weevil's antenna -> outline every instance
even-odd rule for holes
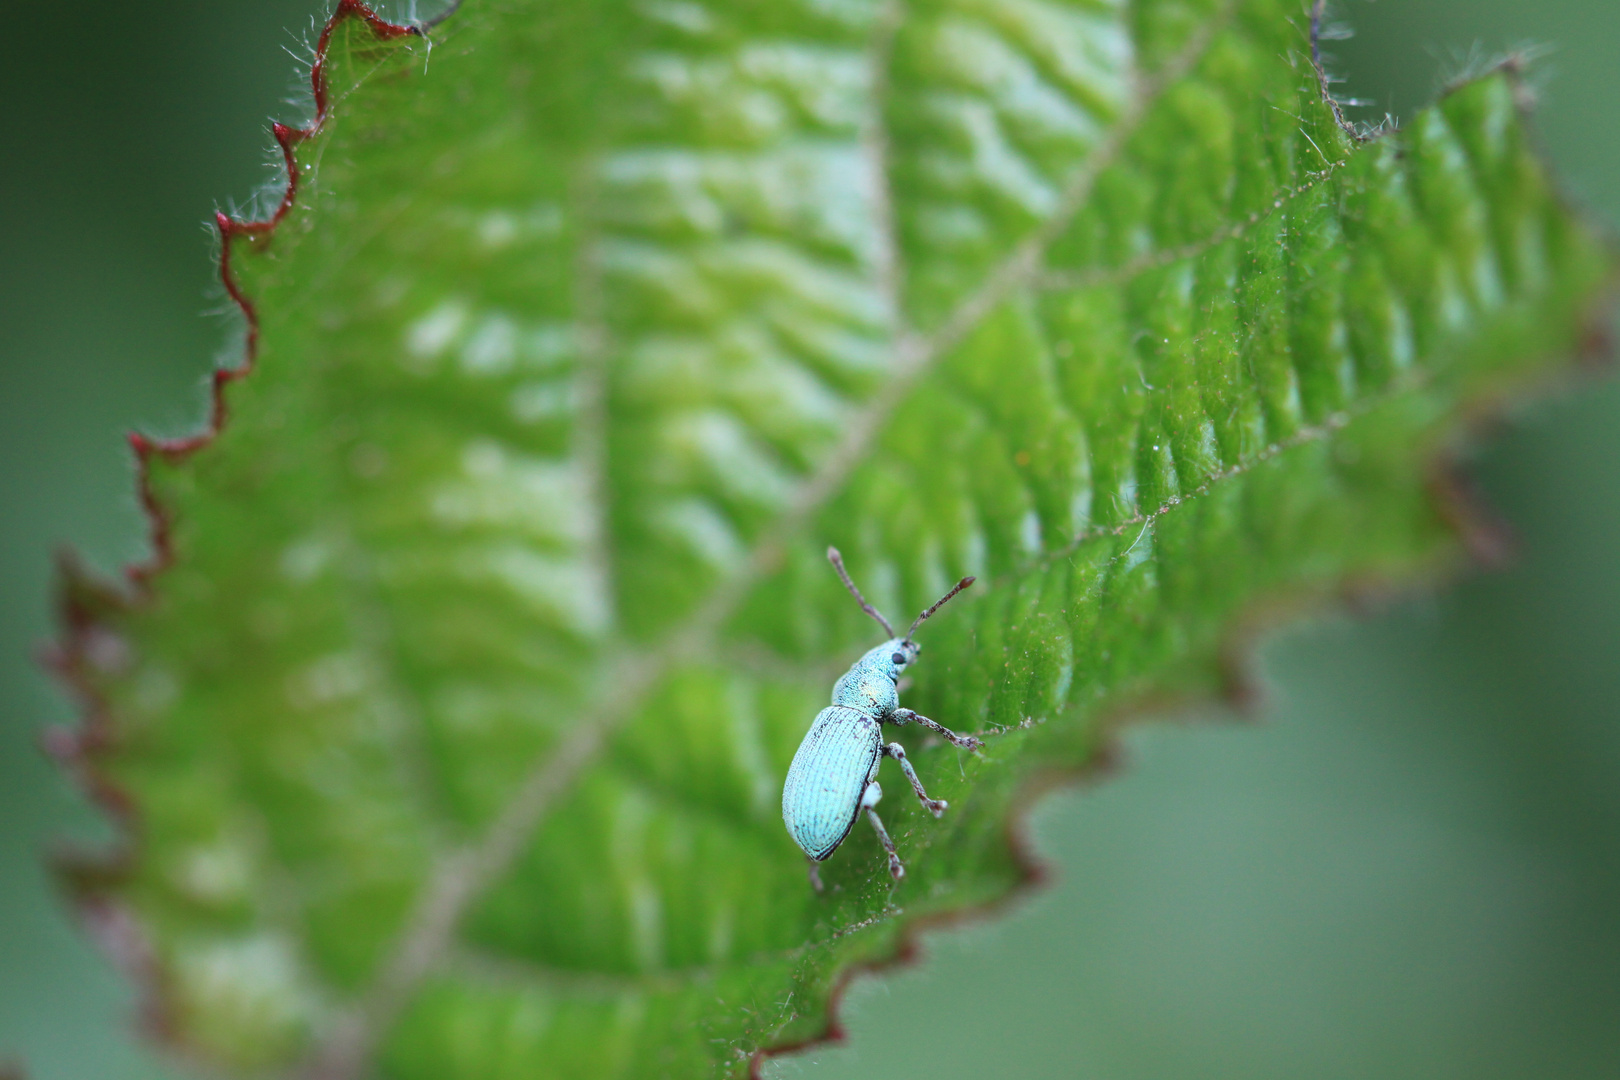
[[[931,606],[920,614],[908,630],[905,640],[909,641],[912,635],[920,624],[932,615],[948,601],[975,582],[975,577],[969,576],[963,578],[948,592]]]
[[[890,638],[894,638],[893,629],[881,613],[876,610],[864,597],[852,580],[844,566],[841,555],[835,547],[829,546],[827,556],[846,587],[867,614],[876,620],[884,629]]]

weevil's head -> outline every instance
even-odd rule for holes
[[[897,688],[903,671],[916,659],[919,650],[915,642],[900,638],[891,638],[863,655],[834,685],[831,704],[855,708],[876,717],[888,716],[898,705]]]
[[[887,642],[877,650],[879,660],[887,665],[889,676],[897,682],[901,675],[910,664],[915,662],[920,651],[920,645],[909,638],[894,638]]]

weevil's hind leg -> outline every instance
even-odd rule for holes
[[[916,723],[935,732],[959,748],[970,751],[976,751],[982,747],[982,741],[976,737],[958,734],[931,719],[916,713],[911,710],[902,708],[894,710],[895,723]]]
[[[866,812],[870,821],[888,855],[889,869],[892,877],[897,881],[902,880],[905,875],[905,869],[898,855],[894,844],[874,809],[869,807]]]
[[[947,801],[930,799],[913,767],[907,758],[903,747],[898,742],[885,745],[882,750],[884,755],[894,759],[898,762],[921,803],[938,819],[948,807]]]
[[[882,794],[881,788],[876,781],[870,781],[864,791],[861,801],[861,806],[865,811],[882,845],[888,854],[889,868],[892,877],[897,881],[904,879],[905,871],[892,840],[874,809]]]
[[[819,894],[824,893],[824,887],[819,875],[818,864],[813,857],[806,855],[809,880],[815,891]]]

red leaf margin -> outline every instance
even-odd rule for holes
[[[362,21],[379,42],[421,36],[459,9],[460,0],[432,19],[406,25],[383,20],[364,0],[339,0],[317,38],[309,76],[314,108],[310,121],[302,128],[273,122],[272,133],[283,163],[287,183],[273,211],[264,219],[242,220],[216,210],[214,221],[219,240],[218,271],[222,285],[246,323],[243,357],[235,366],[215,368],[210,377],[206,420],[196,434],[162,440],[134,431],[126,437],[135,457],[137,498],[147,524],[149,554],[122,567],[123,586],[93,574],[70,548],[58,551],[55,605],[60,637],[42,651],[40,659],[72,696],[82,720],[74,727],[55,725],[42,733],[41,746],[110,818],[116,838],[94,851],[77,845],[56,850],[50,862],[88,933],[138,989],[137,1027],[172,1049],[183,1050],[164,971],[131,909],[109,895],[111,888],[128,877],[137,858],[139,819],[135,802],[97,764],[115,743],[108,704],[97,688],[97,677],[115,674],[128,665],[129,647],[107,624],[106,616],[134,610],[151,601],[153,580],[174,563],[171,515],[158,499],[150,477],[154,459],[178,464],[219,437],[229,417],[226,388],[254,371],[260,342],[257,308],[235,280],[230,257],[236,239],[268,237],[292,211],[300,191],[295,148],[318,133],[331,113],[326,66],[332,35],[346,19]]]

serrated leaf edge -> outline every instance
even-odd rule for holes
[[[219,281],[245,323],[243,352],[235,365],[215,367],[209,378],[204,425],[194,434],[164,440],[133,431],[125,436],[135,458],[135,491],[147,528],[148,555],[121,568],[122,582],[108,581],[87,568],[71,548],[58,550],[54,606],[59,636],[41,651],[40,660],[74,699],[82,719],[76,727],[54,726],[42,733],[41,746],[109,817],[116,833],[111,843],[92,850],[82,846],[59,846],[49,861],[88,934],[138,989],[137,1026],[173,1051],[185,1049],[170,1009],[163,970],[131,911],[105,894],[108,887],[125,877],[137,856],[139,824],[135,802],[96,766],[94,758],[113,744],[108,704],[94,687],[93,672],[117,668],[127,647],[103,624],[105,614],[139,608],[153,600],[152,582],[175,562],[170,515],[155,494],[150,475],[154,459],[177,464],[215,441],[229,419],[226,388],[253,373],[258,354],[259,322],[254,302],[240,289],[231,267],[232,244],[238,239],[268,237],[292,211],[300,192],[295,147],[319,133],[331,112],[326,66],[332,35],[345,20],[359,19],[379,41],[421,37],[460,8],[458,0],[434,18],[411,24],[389,23],[362,0],[339,0],[317,37],[308,74],[314,110],[303,127],[274,122],[271,131],[285,171],[286,184],[271,213],[260,219],[243,219],[215,211]]]

